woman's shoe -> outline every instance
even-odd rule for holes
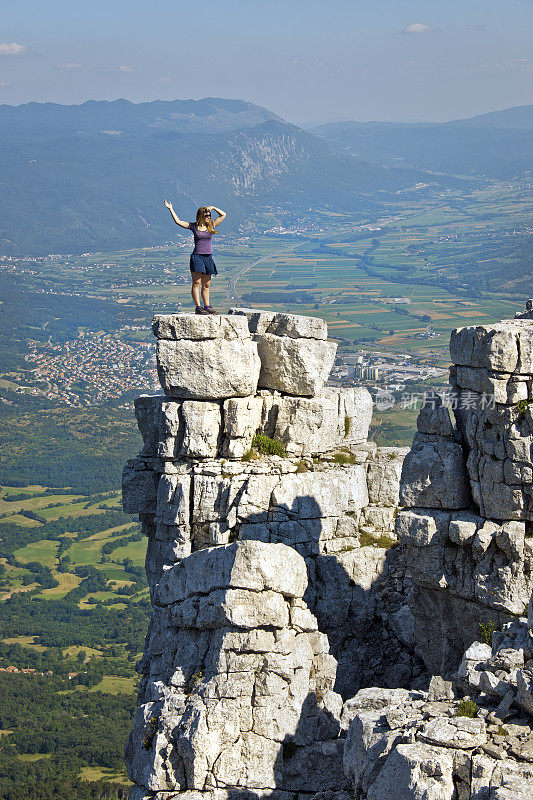
[[[212,315],[217,314],[216,310],[211,306],[205,306],[204,309],[205,312]]]
[[[195,313],[195,314],[200,315],[208,315],[210,312],[205,308],[201,306],[196,306]]]

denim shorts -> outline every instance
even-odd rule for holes
[[[211,255],[205,255],[194,253],[192,253],[190,259],[190,268],[191,272],[197,272],[209,275],[217,275],[218,273],[215,263]]]

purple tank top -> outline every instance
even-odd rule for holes
[[[212,234],[207,231],[199,231],[196,222],[189,222],[189,228],[192,232],[194,237],[194,248],[193,253],[204,255],[212,255]]]

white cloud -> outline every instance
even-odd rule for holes
[[[124,73],[130,73],[134,71],[133,68],[127,65],[122,65],[117,68],[117,72]]]
[[[418,34],[432,32],[435,30],[427,25],[420,23],[413,23],[405,28],[402,32],[408,34]]]
[[[77,69],[82,67],[82,64],[77,62],[71,61],[73,62],[68,62],[59,64],[57,65],[57,69],[62,70],[72,70]]]
[[[27,51],[27,47],[14,42],[11,43],[0,43],[0,55],[19,55],[23,54]]]

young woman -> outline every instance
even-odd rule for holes
[[[165,205],[170,211],[172,217],[178,226],[192,231],[194,238],[194,249],[190,258],[190,267],[192,278],[192,298],[196,308],[196,314],[213,314],[218,313],[209,305],[209,292],[211,276],[217,274],[217,269],[212,257],[212,237],[216,233],[215,228],[226,218],[226,213],[213,206],[198,208],[196,216],[196,222],[185,222],[178,217],[169,201],[165,199]],[[216,219],[212,221],[211,216],[211,211],[215,211],[218,215]],[[203,307],[200,301],[200,295],[203,302]]]

